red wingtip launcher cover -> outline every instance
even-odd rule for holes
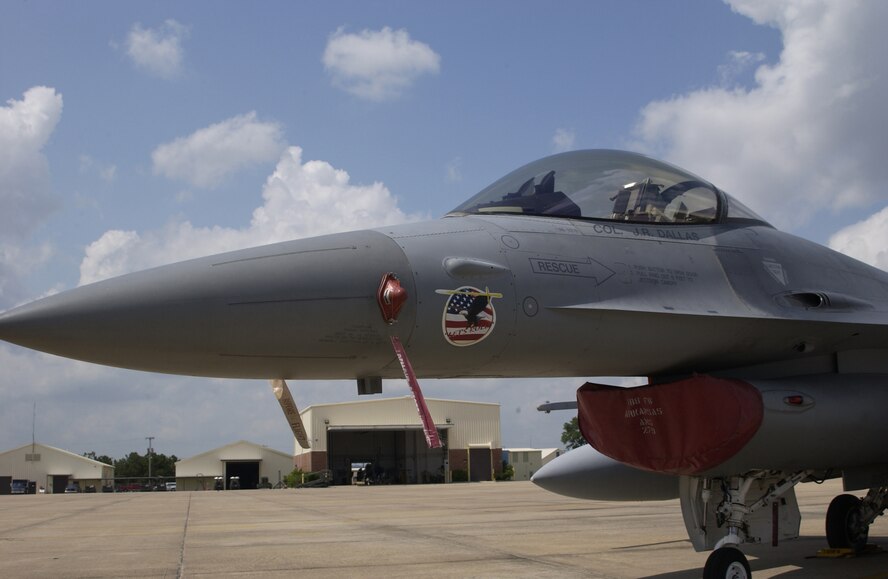
[[[609,457],[644,470],[681,475],[696,475],[715,467],[733,456],[746,445],[760,427],[763,417],[762,397],[757,389],[745,382],[699,375],[686,379],[669,383],[628,388],[588,383],[577,390],[579,425],[584,438],[595,448]]]

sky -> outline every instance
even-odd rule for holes
[[[744,202],[776,226],[888,270],[888,74],[887,3],[847,0],[502,1],[472,2],[155,2],[0,0],[0,310],[90,282],[164,263],[299,237],[438,218],[502,175],[536,158],[567,150],[610,147],[647,153],[701,175]],[[167,376],[107,368],[45,355],[4,343],[0,345],[0,450],[30,442],[35,404],[37,441],[79,453],[91,451],[116,457],[145,449],[149,435],[156,451],[186,457],[242,438],[290,452],[293,438],[267,382]],[[534,408],[547,400],[571,400],[585,378],[550,380],[429,380],[422,383],[426,397],[500,402],[504,447],[557,447],[568,413],[541,414]],[[358,399],[353,382],[299,382],[290,384],[299,406]],[[410,394],[404,381],[385,382],[386,396]]]

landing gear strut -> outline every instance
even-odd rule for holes
[[[713,549],[704,568],[704,579],[750,579],[752,575],[748,561],[738,547],[745,543],[761,543],[770,540],[775,546],[779,539],[798,537],[800,515],[794,493],[794,486],[809,474],[805,471],[786,473],[771,471],[753,471],[740,476],[725,478],[681,477],[680,488],[683,514],[690,538],[696,550]]]
[[[869,527],[875,519],[883,513],[888,505],[888,487],[878,487],[869,490],[865,498],[861,499],[853,495],[845,494],[835,497],[829,506],[826,517],[826,530],[827,540],[830,548],[841,548],[861,551],[866,547],[868,536]]]

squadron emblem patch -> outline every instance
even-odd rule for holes
[[[486,287],[484,291],[470,286],[463,286],[454,290],[438,289],[436,293],[449,296],[445,305],[442,321],[442,328],[446,341],[455,346],[469,346],[479,342],[488,336],[493,330],[496,320],[496,314],[492,302],[492,298],[503,298],[501,293],[491,292]]]

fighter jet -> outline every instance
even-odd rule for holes
[[[827,539],[833,547],[861,548],[866,543],[869,524],[888,506],[888,424],[883,415],[888,403],[888,273],[776,229],[755,212],[704,179],[672,165],[630,152],[594,150],[564,153],[532,162],[501,178],[439,220],[298,240],[198,259],[119,277],[55,295],[0,314],[0,339],[65,357],[150,372],[278,380],[356,379],[360,393],[378,392],[382,379],[414,374],[420,378],[646,376],[649,384],[631,389],[585,383],[576,394],[580,427],[591,446],[567,454],[536,474],[536,483],[565,494],[622,500],[680,497],[687,530],[696,550],[714,549],[704,570],[706,577],[750,576],[748,561],[738,547],[751,542],[777,541],[798,535],[800,516],[793,489],[796,483],[842,476],[845,490],[870,489],[864,500],[844,493],[831,504],[827,517]]]

